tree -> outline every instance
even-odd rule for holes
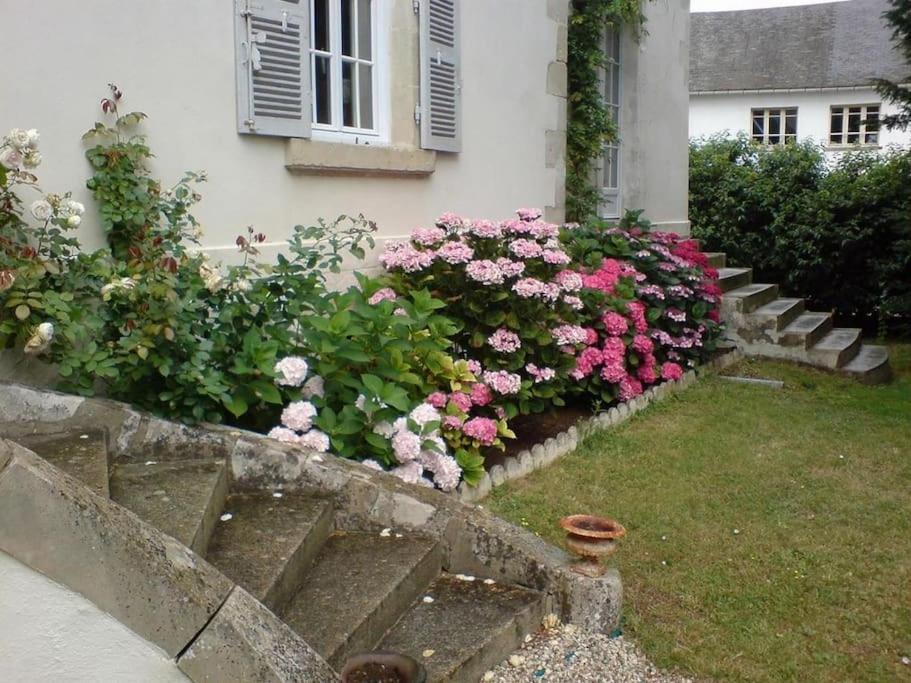
[[[882,118],[882,124],[889,129],[897,129],[906,130],[911,123],[911,88],[906,84],[911,82],[911,72],[903,85],[883,79],[874,80],[877,92],[885,99],[899,106],[899,112]],[[882,15],[893,28],[892,38],[898,43],[898,47],[904,55],[909,64],[909,70],[911,70],[911,0],[889,0],[892,7]]]

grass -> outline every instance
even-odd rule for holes
[[[619,519],[629,531],[614,559],[624,581],[624,628],[658,665],[704,678],[758,681],[874,681],[911,680],[911,667],[900,663],[903,656],[911,657],[911,345],[892,346],[892,363],[899,377],[888,386],[868,387],[834,375],[783,363],[747,361],[726,372],[784,380],[784,389],[729,383],[710,376],[676,397],[653,406],[619,428],[592,436],[552,467],[497,490],[487,503],[495,512],[560,545],[563,535],[557,524],[562,515],[585,512]]]

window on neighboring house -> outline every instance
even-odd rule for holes
[[[796,142],[797,132],[797,108],[768,108],[764,109],[753,109],[751,113],[752,122],[751,133],[752,140],[761,144],[768,145],[786,144]]]
[[[601,172],[602,204],[600,214],[606,218],[619,218],[621,210],[621,193],[620,142],[619,138],[621,95],[621,45],[620,32],[616,26],[611,25],[606,29],[604,38],[605,62],[603,80],[603,95],[608,114],[617,127],[618,135],[616,139],[604,147]]]
[[[878,138],[880,105],[875,103],[870,105],[839,105],[831,107],[829,141],[831,145],[878,145]]]
[[[377,108],[376,104],[377,76],[375,60],[376,48],[376,14],[373,0],[311,0],[311,22],[310,61],[312,92],[312,129],[367,135],[377,135]]]

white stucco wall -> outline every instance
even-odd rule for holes
[[[556,168],[545,169],[545,131],[560,128],[565,100],[545,93],[548,65],[555,58],[558,30],[548,16],[548,0],[466,1],[462,3],[463,152],[437,155],[436,171],[428,177],[384,177],[293,174],[285,168],[285,141],[236,134],[233,3],[228,0],[158,0],[143,3],[120,0],[45,0],[41,2],[3,2],[4,53],[15,56],[15,67],[0,69],[0,131],[16,126],[41,129],[44,161],[39,174],[46,191],[74,190],[77,199],[92,205],[83,183],[90,173],[80,138],[99,116],[98,105],[111,81],[125,90],[124,112],[135,108],[150,115],[145,129],[156,156],[155,171],[170,185],[184,169],[207,169],[210,181],[202,187],[204,198],[196,213],[206,231],[205,246],[233,252],[234,237],[251,223],[273,241],[282,242],[294,224],[361,212],[378,223],[382,236],[400,235],[448,210],[476,217],[507,217],[517,207],[555,205]],[[104,242],[96,221],[89,219],[79,235],[88,247],[100,247]],[[415,37],[398,33],[387,44],[390,50],[418,51]],[[410,0],[382,0],[396,3],[391,15],[413,17]]]
[[[881,103],[881,97],[871,89],[834,91],[786,93],[730,94],[694,95],[690,97],[689,133],[691,137],[706,136],[726,131],[730,133],[749,132],[751,124],[751,109],[758,108],[798,107],[797,132],[800,140],[810,139],[827,145],[829,133],[830,107],[840,105]],[[911,131],[893,131],[881,130],[880,137],[882,148],[891,144],[911,146]],[[881,104],[881,116],[895,112],[895,106],[888,103]]]
[[[621,210],[644,209],[646,217],[662,229],[688,233],[688,128],[689,0],[661,0],[644,4],[646,33],[637,41],[630,31],[624,31],[622,49],[621,140]]]
[[[18,683],[92,683],[114,681],[121,683],[185,683],[189,681],[166,654],[131,631],[81,596],[43,576],[0,551],[0,680]]]

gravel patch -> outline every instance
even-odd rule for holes
[[[546,683],[693,683],[691,679],[661,671],[651,664],[632,642],[621,637],[613,638],[580,630],[571,625],[555,625],[527,638],[525,644],[504,662],[485,674],[481,681],[499,683],[533,683],[539,681]]]

